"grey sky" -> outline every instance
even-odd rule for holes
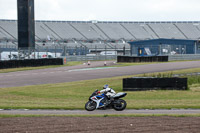
[[[35,16],[37,20],[58,20],[79,21],[91,20],[112,21],[200,21],[200,0],[35,0]],[[0,0],[0,19],[17,19],[17,0]]]

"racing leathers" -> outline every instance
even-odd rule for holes
[[[106,105],[105,106],[109,104],[113,99],[112,97],[117,94],[116,93],[112,88],[106,88],[102,90],[97,93],[103,93],[107,96],[105,97],[106,103]]]

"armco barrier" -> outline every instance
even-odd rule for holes
[[[117,58],[117,62],[167,62],[168,60],[168,56],[146,56],[142,57],[136,56],[118,56]]]
[[[184,54],[180,55],[169,55],[169,61],[183,60],[200,60],[200,54]]]
[[[14,60],[4,61],[0,61],[0,69],[14,68],[25,67],[34,67],[41,66],[56,65],[63,65],[63,59],[61,58],[53,58],[51,59],[34,59],[18,60]]]
[[[162,78],[144,77],[136,77],[134,78],[127,78],[123,79],[123,90],[126,91],[137,91],[154,90],[187,90],[187,78]]]
[[[117,58],[117,56],[115,55],[109,55],[103,56],[104,55],[100,56],[67,56],[62,58],[66,58],[67,63],[68,62],[73,61],[93,61],[108,60],[116,60]]]

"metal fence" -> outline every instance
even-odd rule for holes
[[[41,47],[43,46],[38,46],[35,48],[23,49],[19,49],[15,46],[4,45],[0,45],[0,60],[6,60],[25,59],[31,59],[48,58],[52,58],[63,57],[68,56],[72,58],[77,58],[77,60],[86,60],[86,58],[92,58],[93,61],[96,57],[96,60],[109,59],[111,55],[112,59],[117,59],[112,57],[112,56],[121,55],[126,55],[130,54],[130,49],[125,47],[122,49],[117,48],[111,49],[107,47],[101,48],[90,49],[90,48],[82,46],[47,46]]]
[[[80,46],[72,46],[74,47],[68,46],[49,46],[41,47],[43,46],[38,46],[34,49],[24,50],[20,50],[16,47],[18,46],[6,45],[0,45],[0,60],[10,60],[25,59],[29,59],[50,58],[55,58],[59,57],[66,58],[68,62],[69,61],[78,61],[99,60],[115,60],[117,59],[117,55],[123,55],[130,56],[130,49],[128,48],[123,48],[125,49],[119,48],[109,49],[108,47],[102,48],[89,49],[88,47]],[[188,54],[185,50],[187,47],[185,45],[179,46],[175,46],[163,45],[162,47],[158,47],[159,51],[160,51],[160,55],[168,55],[169,57],[169,61],[180,60],[200,60],[200,54]],[[176,53],[172,56],[174,50]],[[138,56],[135,54],[131,55],[134,56]]]

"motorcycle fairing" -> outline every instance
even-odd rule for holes
[[[105,95],[106,94],[101,94],[103,95],[98,95],[91,97],[91,100],[97,103],[96,109],[97,109],[102,106],[104,105],[104,104],[100,102],[104,99]]]
[[[114,98],[121,98],[126,96],[127,94],[128,93],[121,92],[119,93],[117,93],[117,94],[112,97]]]

